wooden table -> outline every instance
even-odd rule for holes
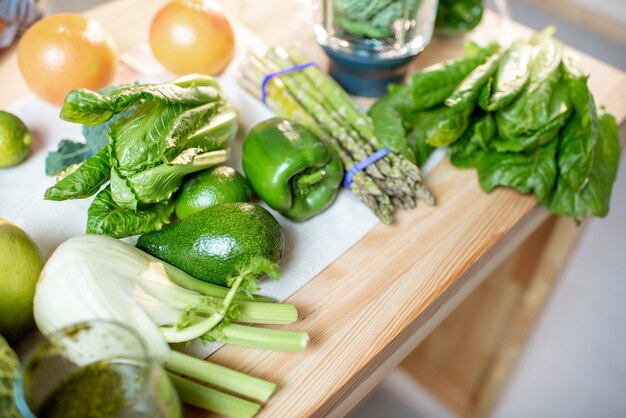
[[[283,328],[305,330],[312,336],[309,349],[302,354],[280,353],[226,346],[210,357],[214,361],[278,383],[280,387],[259,415],[269,417],[343,416],[400,364],[462,416],[486,415],[513,366],[534,321],[580,231],[571,220],[554,218],[530,196],[523,196],[510,189],[499,189],[488,195],[480,191],[475,170],[457,170],[445,161],[427,179],[438,205],[398,213],[393,226],[380,225],[288,300],[297,306],[302,320]],[[270,44],[283,45],[299,41],[320,64],[325,61],[313,39],[302,1],[279,0],[256,2],[242,0],[223,2],[229,10]],[[115,37],[121,52],[146,40],[150,17],[166,0],[117,0],[89,12]],[[591,73],[590,84],[597,100],[622,123],[626,117],[626,74],[584,55],[584,68]],[[28,93],[17,70],[15,53],[11,50],[0,53],[1,107],[6,107]],[[434,39],[430,47],[413,64],[418,68],[461,55],[463,39]],[[482,42],[493,39],[500,20],[489,12],[480,27],[470,37]],[[204,412],[189,408],[188,417],[204,417]],[[516,25],[512,29],[521,35],[529,34],[529,30]]]

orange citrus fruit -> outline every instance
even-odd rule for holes
[[[79,14],[63,13],[46,17],[30,27],[18,43],[18,63],[24,79],[33,92],[42,98],[54,104],[62,104],[66,96],[72,89],[83,88],[98,90],[110,84],[116,72],[117,60],[116,48],[111,37],[105,33],[98,23]]]
[[[209,6],[208,2],[199,0],[173,1],[165,5],[155,16],[150,26],[150,46],[155,57],[165,68],[177,74],[200,73],[210,75],[216,75],[223,71],[234,56],[235,50],[235,39],[233,30],[227,18],[219,11]]]

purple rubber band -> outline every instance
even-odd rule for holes
[[[267,96],[266,91],[267,85],[271,79],[277,76],[284,75],[293,72],[300,71],[311,66],[313,66],[316,64],[313,62],[309,62],[297,65],[275,72],[266,74],[262,81],[260,89],[261,89],[261,99],[263,103],[266,103]]]
[[[362,160],[358,162],[347,171],[343,183],[344,187],[349,188],[353,178],[359,171],[363,170],[372,164],[383,158],[392,151],[386,147],[384,147],[373,154]]]

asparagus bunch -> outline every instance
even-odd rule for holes
[[[326,140],[335,150],[340,157],[346,170],[383,147],[374,135],[374,127],[371,119],[358,109],[348,94],[331,78],[317,67],[311,66],[302,70],[271,78],[266,87],[266,104],[279,115],[298,121]],[[391,224],[393,210],[397,208],[410,208],[415,206],[418,199],[434,205],[434,197],[423,183],[418,167],[401,155],[391,152],[384,157],[356,174],[350,185],[351,191],[373,211],[383,223]],[[257,97],[262,98],[261,86],[266,75],[309,62],[305,54],[293,46],[287,50],[276,48],[271,49],[263,56],[252,54],[242,63],[240,82],[244,88]]]

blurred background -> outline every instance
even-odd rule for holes
[[[587,224],[580,240],[522,354],[521,360],[490,415],[495,418],[626,417],[626,311],[624,278],[626,274],[626,160],[623,155],[614,191],[610,215],[603,220],[593,219]],[[614,66],[626,71],[626,2],[622,0],[511,0],[508,5],[515,20],[538,31],[551,24],[558,28],[557,37],[567,44]],[[458,416],[416,381],[400,370],[390,376],[351,413],[352,418],[377,418],[383,416],[397,418],[444,418]],[[81,11],[100,4],[104,0],[41,0],[40,5],[45,14],[64,11]],[[249,0],[223,0],[224,7],[236,13],[245,12]],[[304,8],[308,7],[308,0],[294,0]],[[305,11],[295,18],[306,19]],[[487,1],[486,6],[493,9],[494,5]],[[623,144],[624,129],[620,129]]]
[[[626,71],[626,1],[619,0],[508,0],[510,11],[515,20],[537,30],[541,30],[548,25],[555,25],[558,29],[557,37],[570,45],[597,58]],[[44,13],[56,13],[64,11],[82,11],[103,3],[108,0],[39,0]],[[226,8],[238,11],[245,10],[247,3],[254,3],[254,0],[221,0]],[[494,0],[489,0],[485,2],[487,8],[495,9]],[[306,7],[311,0],[294,0]]]

